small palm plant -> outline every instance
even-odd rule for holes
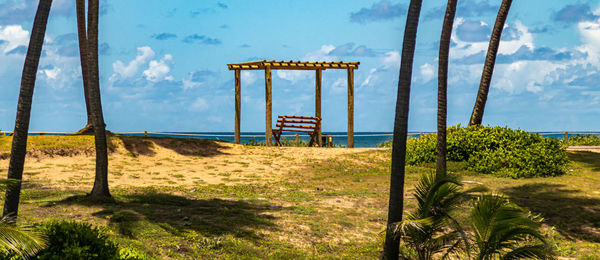
[[[498,259],[552,259],[553,255],[552,251],[539,231],[542,219],[525,211],[502,196],[496,195],[481,195],[476,199],[470,214],[474,234],[473,239],[477,254],[475,259],[479,260]]]
[[[457,253],[464,249],[468,252],[468,242],[465,234],[457,221],[452,218],[450,214],[455,209],[463,202],[464,192],[460,192],[461,185],[456,176],[451,175],[435,177],[435,174],[424,174],[416,186],[416,190],[414,196],[417,201],[417,206],[414,212],[407,215],[407,217],[397,224],[396,233],[401,239],[403,246],[411,249],[418,259],[432,259],[436,257],[446,258],[453,254]],[[407,254],[403,258],[410,258]]]
[[[25,258],[32,256],[45,247],[46,241],[42,234],[29,228],[19,226],[12,222],[14,218],[4,217],[0,219],[0,258],[3,253],[8,253],[13,252]],[[8,185],[12,185],[19,181],[5,179],[0,181],[0,191],[4,190]]]

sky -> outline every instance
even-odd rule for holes
[[[392,131],[403,34],[409,0],[296,0],[290,1],[268,0],[205,0],[201,1],[179,0],[102,0],[100,6],[100,83],[104,116],[108,129],[116,132],[145,131],[232,132],[234,125],[234,74],[225,64],[259,60],[360,61],[359,69],[355,71],[355,131]],[[600,0],[528,0],[513,2],[502,36],[483,123],[533,131],[600,131],[600,12]],[[86,124],[86,116],[77,43],[74,0],[54,0],[35,86],[30,131],[76,131]],[[448,88],[448,125],[467,124],[474,102],[492,29],[501,0],[461,0],[458,5],[451,43]],[[438,47],[446,1],[424,0],[418,32],[410,100],[409,131],[436,131]],[[0,131],[11,131],[14,127],[21,74],[33,19],[38,0],[0,0]],[[314,115],[314,72],[273,70],[273,115]],[[347,78],[345,70],[325,70],[323,75],[322,112],[324,131],[347,131]],[[242,94],[241,132],[265,131],[264,71],[243,71],[242,76]]]

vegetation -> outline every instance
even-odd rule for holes
[[[460,252],[468,249],[468,242],[464,230],[460,225],[451,215],[460,205],[464,198],[463,193],[459,190],[461,185],[456,177],[449,175],[444,176],[436,174],[423,174],[415,188],[414,196],[417,202],[417,204],[413,212],[407,215],[397,226],[396,233],[402,241],[403,246],[411,250],[407,252],[403,252],[403,258],[409,259],[416,258],[422,260],[433,259],[436,255],[445,258],[451,255],[456,255]]]
[[[458,178],[452,175],[442,176],[435,174],[423,174],[416,186],[414,196],[417,202],[415,209],[402,221],[398,225],[396,232],[402,240],[404,247],[411,249],[402,256],[406,259],[428,259],[445,258],[453,256],[463,259],[469,258],[480,259],[511,259],[530,258],[547,259],[552,258],[553,252],[540,231],[542,218],[525,211],[502,196],[494,195],[480,195],[473,201],[467,221],[471,227],[472,232],[465,232],[455,217],[455,212],[474,190],[463,192]],[[536,240],[541,243],[535,244]]]
[[[295,138],[291,139],[292,138],[286,138],[286,136],[282,136],[280,140],[280,144],[281,143],[283,147],[308,147],[309,141],[307,141],[300,139],[296,140]],[[253,138],[246,141],[242,141],[243,146],[244,145],[251,146],[266,146],[265,142],[263,141],[257,141],[257,140]],[[332,144],[332,147],[336,148],[345,147],[344,145],[334,144]]]
[[[88,224],[69,221],[53,221],[36,226],[48,239],[48,247],[43,250],[38,252],[32,259],[115,259],[119,256],[117,246],[96,228],[92,227]],[[3,258],[20,259],[19,255],[9,252],[9,254],[2,256]]]
[[[522,130],[513,130],[506,127],[486,127],[477,125],[471,127],[463,128],[456,126],[448,128],[447,157],[448,161],[464,162],[467,170],[485,174],[516,178],[523,178],[549,176],[556,176],[564,174],[565,166],[567,162],[567,154],[564,146],[558,139],[545,138],[533,133],[529,133]],[[418,165],[435,162],[437,138],[435,134],[430,134],[408,140],[406,159],[408,165]]]
[[[132,179],[127,186],[114,187],[112,192],[117,203],[91,203],[85,196],[89,182],[73,180],[59,188],[43,180],[27,176],[22,193],[20,219],[24,224],[45,223],[49,221],[72,220],[91,224],[120,248],[119,255],[142,255],[138,259],[192,259],[283,258],[288,259],[323,258],[370,259],[378,257],[383,247],[382,227],[386,222],[391,150],[379,150],[364,153],[343,155],[328,159],[308,160],[295,170],[282,169],[277,172],[279,178],[256,178],[253,182],[228,180],[223,184],[202,183],[186,185],[165,183],[149,187],[139,187],[140,183]],[[551,178],[514,179],[487,175],[474,175],[464,168],[464,162],[448,162],[448,171],[461,176],[463,189],[468,190],[482,183],[493,192],[502,195],[520,207],[545,218],[540,231],[558,256],[586,259],[600,258],[599,228],[600,202],[598,170],[600,166],[600,154],[588,152],[569,152],[569,161],[566,174]],[[421,174],[433,174],[435,167],[432,163],[406,167],[406,212],[415,212],[418,202],[413,195]],[[111,157],[113,167],[125,166],[121,171],[125,179],[132,172],[144,176],[144,168],[134,167],[141,158],[128,157],[120,148]],[[191,154],[166,161],[147,155],[142,159],[162,161],[164,166],[179,164],[201,165],[215,157]],[[469,223],[472,202],[466,201],[459,204],[452,214],[468,234],[473,234],[473,228]],[[264,151],[264,156],[268,156],[270,165],[263,167],[276,167],[290,164],[289,155]],[[223,150],[229,161],[230,172],[251,169],[234,155],[226,155],[232,150]],[[261,147],[240,147],[260,156]],[[92,155],[84,167],[93,167]],[[71,165],[65,165],[63,169],[75,171]],[[25,171],[37,171],[29,165]],[[129,158],[126,165],[120,158]]]
[[[587,134],[585,135],[581,135],[569,136],[567,140],[563,140],[566,145],[573,146],[600,146],[600,137],[596,135],[593,135]]]

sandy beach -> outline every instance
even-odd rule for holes
[[[352,149],[340,148],[276,147],[256,147],[209,140],[197,140],[185,141],[169,138],[148,138],[125,137],[112,140],[112,151],[109,155],[109,177],[110,187],[185,186],[192,186],[200,184],[224,184],[229,185],[269,181],[301,169],[309,162],[324,160],[345,154],[358,153],[374,149],[366,148],[356,148]],[[45,184],[51,187],[69,189],[93,184],[95,157],[92,149],[82,149],[67,148],[57,149],[34,150],[29,152],[25,163],[24,180]],[[9,162],[9,156],[4,156],[0,162],[0,168],[5,176]]]

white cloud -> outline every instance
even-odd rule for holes
[[[421,66],[420,67],[420,74],[422,78],[424,83],[426,83],[430,81],[435,75],[434,68],[434,66],[428,63],[426,63]]]
[[[313,75],[312,71],[292,70],[278,70],[277,69],[276,74],[279,78],[290,81],[293,83],[295,83],[299,81],[307,79],[312,75]]]
[[[51,69],[47,69],[41,70],[41,73],[45,75],[47,79],[52,80],[56,80],[61,72],[63,70],[59,69],[61,68],[55,67]]]
[[[361,84],[360,86],[368,86],[373,80],[373,79],[377,77],[375,74],[377,71],[377,69],[376,68],[372,68],[371,70],[370,68],[369,74]]]
[[[336,48],[336,46],[332,45],[322,45],[320,49],[312,52],[307,53],[303,58],[304,61],[335,61],[337,58],[328,54]]]
[[[209,106],[205,99],[201,98],[197,98],[190,106],[189,109],[192,111],[197,111],[195,112],[203,111],[209,108]]]
[[[339,94],[348,92],[347,91],[347,78],[337,78],[335,82],[332,84],[331,91],[333,93]]]
[[[250,85],[254,83],[257,79],[256,72],[246,71],[246,70],[241,72],[241,84],[245,84]]]
[[[137,47],[137,54],[135,58],[126,65],[122,61],[118,60],[113,63],[113,69],[115,73],[113,77],[117,75],[124,79],[133,77],[136,74],[140,67],[144,65],[149,61],[155,56],[155,52],[148,46]]]
[[[508,55],[517,52],[522,46],[526,46],[530,50],[534,50],[533,39],[533,35],[528,30],[528,28],[519,21],[516,21],[514,25],[505,24],[505,29],[513,25],[517,33],[516,38],[512,40],[501,40],[498,51],[498,54]],[[458,59],[475,54],[483,52],[486,53],[490,43],[486,41],[475,42],[463,41],[458,38],[456,34],[452,34],[451,39],[456,45],[450,49],[450,58],[454,59]],[[454,26],[455,31],[459,25],[465,22],[464,18],[460,17],[456,19]]]
[[[383,68],[389,69],[390,68],[398,68],[400,67],[401,57],[399,51],[392,51],[385,53],[384,57],[382,61],[383,65]]]
[[[146,80],[156,83],[157,81],[167,80],[171,81],[175,79],[167,74],[170,72],[170,67],[167,63],[172,63],[173,59],[172,55],[167,54],[159,61],[151,60],[149,64],[149,68],[142,73]]]
[[[21,25],[10,25],[6,26],[0,26],[0,41],[6,41],[6,46],[3,51],[5,54],[20,46],[27,46],[29,41],[29,31],[23,29]]]
[[[577,28],[581,38],[583,45],[577,48],[579,51],[586,52],[588,55],[587,61],[596,67],[600,67],[600,19],[595,21],[586,21],[578,23]]]

